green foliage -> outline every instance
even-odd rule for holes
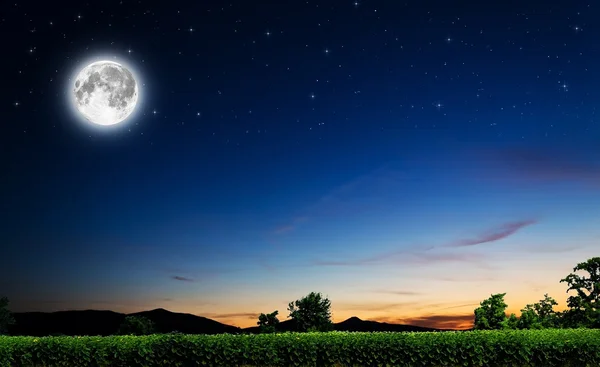
[[[577,264],[572,273],[560,281],[568,284],[567,293],[574,290],[576,294],[568,297],[567,302],[569,308],[568,312],[563,315],[565,324],[578,327],[581,326],[595,328],[600,328],[600,257],[593,257],[584,262]],[[574,273],[580,271],[587,272],[588,276],[582,276]]]
[[[558,314],[552,308],[558,304],[555,299],[545,294],[543,300],[541,300],[537,303],[533,304],[533,307],[538,317],[539,322],[541,323],[541,327],[546,328],[558,327],[559,325]]]
[[[481,302],[479,307],[474,310],[475,317],[474,326],[474,330],[487,330],[504,329],[508,328],[507,319],[505,312],[507,305],[504,301],[505,292],[501,294],[497,294],[491,295],[491,297]]]
[[[493,295],[481,303],[481,307],[475,309],[475,322],[474,329],[480,330],[501,329],[533,329],[556,328],[600,328],[600,257],[593,257],[584,262],[577,264],[572,273],[560,281],[568,284],[567,293],[574,290],[575,294],[568,297],[567,302],[569,309],[561,312],[554,311],[553,307],[559,304],[553,298],[545,294],[543,299],[536,303],[527,305],[521,311],[521,315],[518,319],[513,313],[507,319],[505,313],[506,305],[503,298],[506,293]],[[588,275],[579,275],[574,272],[586,272]]]
[[[126,316],[124,320],[120,326],[117,334],[122,335],[149,335],[154,333],[155,331],[154,323],[146,317],[140,316]]]
[[[542,327],[538,316],[535,310],[532,305],[528,304],[521,311],[521,315],[518,322],[517,328],[522,329],[541,329]]]
[[[585,314],[579,309],[568,309],[558,313],[559,319],[560,327],[565,328],[586,328],[589,322],[585,316]]]
[[[519,320],[514,313],[510,313],[512,314],[504,321],[503,322],[503,329],[512,329],[510,330],[518,329]]]
[[[272,333],[276,331],[276,326],[281,321],[277,318],[278,312],[277,310],[269,314],[260,313],[257,324],[259,327],[261,333]]]
[[[12,314],[8,308],[9,300],[7,297],[3,296],[4,297],[0,297],[0,335],[8,334],[8,325],[14,325],[15,321]]]
[[[329,299],[324,297],[319,293],[312,292],[301,299],[294,302],[290,302],[288,306],[289,315],[296,323],[298,331],[329,331],[333,329],[333,324],[331,320],[331,303]]]
[[[517,323],[516,328],[521,329],[533,329],[554,328],[559,327],[559,321],[560,315],[553,310],[553,306],[557,305],[557,302],[551,297],[545,294],[543,299],[536,303],[526,305],[521,311],[521,315]]]
[[[421,366],[448,366],[492,367],[508,366],[531,367],[535,366],[554,367],[592,367],[600,365],[600,330],[572,329],[548,329],[544,330],[521,330],[413,333],[357,333],[341,332],[319,333],[292,333],[257,335],[168,335],[93,337],[0,337],[0,366],[88,367],[161,367],[212,366],[216,367],[249,366],[261,367],[306,366],[359,366],[363,367],[390,366],[416,367]]]

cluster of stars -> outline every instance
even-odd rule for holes
[[[385,11],[356,1],[350,4],[357,10],[349,13],[339,6],[329,10],[317,4],[305,4],[306,10],[315,15],[314,34],[308,35],[285,22],[269,14],[262,27],[235,10],[238,5],[202,10],[207,17],[231,15],[231,22],[218,25],[220,34],[230,34],[212,46],[200,46],[171,34],[167,25],[161,26],[161,10],[146,9],[141,13],[124,11],[117,16],[103,10],[90,18],[90,12],[77,13],[74,20],[84,25],[93,25],[103,21],[111,25],[118,23],[118,29],[107,38],[99,34],[93,38],[77,38],[77,33],[62,30],[54,35],[70,45],[77,41],[79,49],[93,49],[96,42],[106,42],[109,37],[113,47],[118,44],[116,35],[128,26],[142,28],[144,33],[153,32],[153,47],[143,49],[137,44],[126,49],[126,55],[134,62],[145,63],[153,51],[152,61],[174,52],[181,58],[171,76],[153,83],[177,96],[184,69],[195,74],[185,76],[185,80],[195,87],[199,95],[188,92],[166,102],[152,101],[164,110],[171,110],[163,118],[179,118],[197,103],[206,114],[195,123],[209,123],[210,119],[233,120],[227,132],[247,131],[242,115],[226,112],[243,98],[268,105],[271,97],[279,100],[272,107],[248,109],[247,116],[267,122],[276,119],[285,119],[286,114],[306,115],[307,131],[322,124],[315,121],[329,118],[347,123],[355,120],[356,111],[376,108],[378,98],[386,101],[401,100],[398,104],[390,102],[389,116],[413,128],[417,126],[445,126],[441,120],[431,124],[424,123],[423,119],[444,118],[468,114],[477,115],[484,109],[479,103],[493,104],[496,111],[515,111],[521,119],[533,114],[534,94],[526,94],[533,84],[540,85],[551,80],[558,83],[561,92],[570,92],[570,85],[562,79],[567,70],[574,70],[586,54],[581,47],[563,58],[559,57],[561,49],[573,48],[567,39],[554,47],[544,46],[546,60],[542,61],[537,45],[543,34],[543,28],[533,25],[534,18],[518,11],[505,19],[495,18],[498,23],[505,22],[505,36],[500,32],[487,32],[482,25],[472,21],[469,14],[449,14],[416,8],[406,11],[404,26],[394,26],[389,14],[405,14],[401,12]],[[566,18],[562,29],[566,37],[581,34],[584,22],[581,11]],[[351,23],[364,18],[370,25],[372,34],[357,33],[342,39],[332,34],[336,27],[343,27],[347,34],[353,34]],[[270,83],[270,95],[263,98],[253,94],[242,73],[220,64],[232,62],[260,88],[262,83]],[[516,60],[530,60],[532,73],[511,80],[510,74],[517,66]],[[48,53],[32,44],[26,52],[38,61]],[[306,92],[310,103],[303,106],[305,112],[289,107]],[[191,11],[176,10],[177,17],[189,24]],[[27,32],[33,37],[38,34],[39,23],[29,22]],[[16,71],[20,76],[25,69],[30,72],[33,64],[27,60]],[[299,93],[287,101],[278,99],[278,94],[292,94],[296,89]],[[194,26],[182,26],[179,30],[192,34],[198,31]],[[211,63],[214,57],[221,57],[211,67],[204,66],[203,59]],[[436,118],[426,114],[427,110],[442,111]],[[183,108],[176,107],[179,99],[184,99],[187,105]],[[505,91],[511,89],[513,97],[511,101]],[[295,80],[294,86],[287,85],[285,80]],[[58,19],[46,20],[51,27]],[[568,105],[563,101],[559,108],[566,109]],[[192,109],[189,115],[202,116]],[[561,29],[561,24],[553,24],[553,29]],[[487,122],[486,126],[499,126],[494,122]],[[214,93],[220,98],[216,100],[209,96]],[[387,5],[401,8],[409,5]],[[515,104],[515,98],[526,99]],[[179,126],[189,126],[180,120]],[[153,109],[150,114],[157,115],[157,110]],[[494,87],[504,83],[503,89]],[[204,132],[211,129],[194,129]],[[316,55],[320,49],[324,55]],[[580,71],[589,74],[587,68]]]

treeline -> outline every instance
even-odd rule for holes
[[[506,311],[507,305],[504,300],[506,293],[494,294],[489,298],[481,302],[479,307],[474,310],[474,329],[479,330],[570,328],[600,328],[600,257],[595,257],[574,266],[573,272],[559,281],[568,285],[567,293],[574,292],[567,300],[568,309],[558,312],[553,309],[558,303],[546,293],[543,299],[536,303],[527,305],[522,309],[519,317],[513,313],[507,316]],[[306,296],[289,304],[287,310],[296,331],[301,332],[317,331],[324,332],[333,330],[333,323],[331,319],[331,301],[320,293],[312,292]],[[147,335],[155,333],[156,329],[152,321],[142,316],[126,316],[116,334],[125,335]],[[277,316],[280,313],[276,310],[270,313],[260,313],[257,323],[260,333],[272,333],[277,332],[280,321]],[[14,323],[14,319],[8,308],[8,301],[7,297],[0,297],[0,334],[7,334],[8,326]],[[576,272],[588,273],[581,275]]]
[[[313,292],[303,298],[290,303],[288,308],[294,331],[328,331],[333,330],[333,323],[331,319],[331,304],[330,300],[319,293]],[[139,315],[129,315],[124,318],[115,333],[117,335],[149,335],[157,333],[157,328],[155,323],[147,317]],[[280,322],[277,316],[279,311],[275,311],[269,314],[260,314],[257,324],[260,333],[269,333],[277,331],[277,326]],[[0,297],[0,335],[8,334],[8,326],[14,324],[15,320],[8,308],[9,301],[7,297]],[[51,334],[54,336],[60,336],[64,334]],[[179,333],[177,330],[170,333]]]
[[[510,329],[534,329],[557,328],[600,328],[600,257],[595,257],[576,265],[572,273],[559,281],[568,285],[567,293],[572,292],[575,293],[567,298],[567,309],[558,313],[553,309],[558,303],[546,293],[543,299],[536,303],[526,305],[521,311],[519,318],[513,313],[507,316],[506,312],[507,304],[503,301],[506,293],[494,294],[489,298],[481,302],[479,307],[475,309],[474,329],[479,330]],[[576,274],[578,272],[587,274]]]

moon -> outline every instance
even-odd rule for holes
[[[118,124],[128,118],[135,109],[138,99],[138,85],[132,73],[121,64],[111,61],[97,61],[87,66],[80,71],[75,79],[73,90],[73,100],[76,108],[87,120],[95,124],[105,126]]]

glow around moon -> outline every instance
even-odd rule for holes
[[[91,63],[79,72],[72,85],[72,95],[74,105],[79,113],[87,120],[95,124],[105,126],[118,124],[128,118],[135,109],[138,99],[138,84],[131,71],[117,62],[104,60]]]

